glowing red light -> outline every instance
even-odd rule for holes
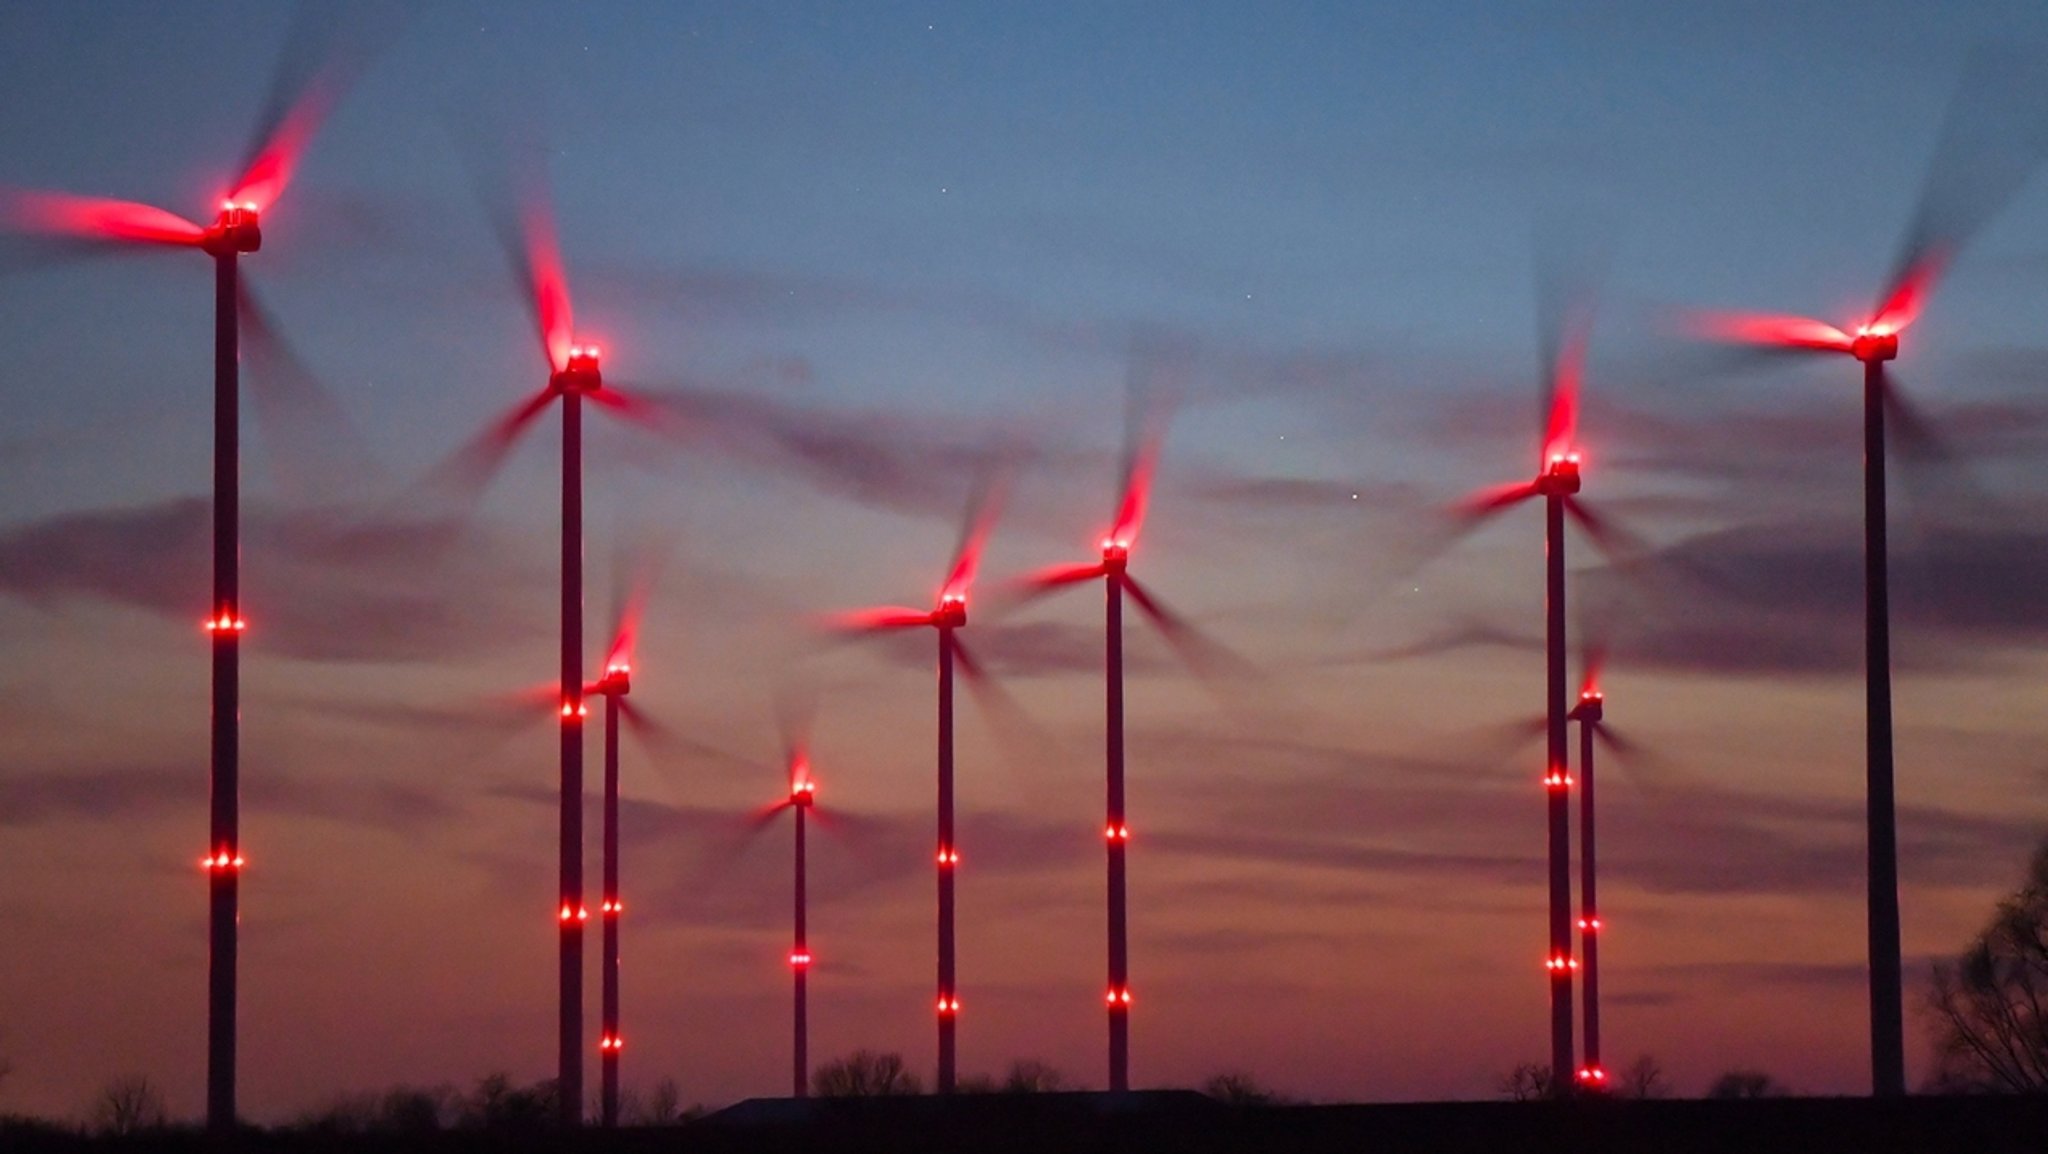
[[[238,852],[224,848],[213,854],[199,860],[201,868],[210,872],[217,871],[239,871],[245,864],[245,858]]]
[[[1573,783],[1573,778],[1567,773],[1554,770],[1543,777],[1542,782],[1548,788],[1554,790],[1568,789]]]
[[[238,633],[246,630],[247,624],[245,620],[230,613],[223,612],[219,616],[205,620],[204,625],[207,632],[234,632]]]
[[[1596,1067],[1586,1067],[1580,1069],[1577,1074],[1578,1079],[1583,1082],[1599,1083],[1605,1081],[1607,1076],[1604,1069]]]
[[[1128,825],[1110,825],[1105,828],[1105,836],[1108,841],[1128,841],[1130,834]]]
[[[960,1000],[956,997],[942,996],[937,999],[937,1012],[943,1016],[957,1015],[960,1009]]]
[[[960,859],[957,850],[942,846],[938,851],[936,859],[938,864],[949,867],[956,865]]]
[[[574,920],[575,916],[575,912],[574,907],[568,904],[564,904],[559,911],[559,920],[563,922]]]
[[[616,899],[608,899],[601,903],[601,912],[607,915],[615,915],[621,913],[623,909],[623,901]]]
[[[604,1052],[617,1052],[623,1049],[623,1038],[617,1035],[605,1035],[600,1038],[599,1049]]]
[[[1128,1007],[1132,1001],[1132,996],[1129,988],[1112,988],[1106,992],[1106,1004],[1112,1007]]]
[[[1602,928],[1602,924],[1601,919],[1597,918],[1584,918],[1578,919],[1577,924],[1580,929],[1588,931],[1597,932]]]
[[[806,951],[791,952],[788,959],[789,963],[793,968],[800,969],[808,968],[812,961],[812,955]]]
[[[1546,959],[1545,968],[1551,972],[1570,971],[1580,968],[1577,960],[1567,955],[1556,955]]]

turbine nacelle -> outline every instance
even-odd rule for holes
[[[1878,325],[1869,325],[1858,329],[1851,342],[1850,351],[1855,358],[1867,364],[1879,363],[1896,359],[1899,347],[1899,335],[1896,329]]]
[[[1598,690],[1590,689],[1582,692],[1578,703],[1568,715],[1568,719],[1586,723],[1598,723],[1604,719],[1604,697]]]
[[[224,201],[216,222],[201,236],[200,247],[211,255],[219,256],[257,252],[261,246],[260,215],[258,207],[253,201],[230,201]]]
[[[943,594],[932,616],[932,624],[941,629],[964,627],[967,621],[966,610],[966,598],[964,594],[955,592]]]
[[[572,344],[569,348],[563,367],[554,374],[551,383],[554,388],[565,393],[571,392],[594,393],[602,387],[600,367],[601,349],[596,345]]]
[[[628,695],[631,687],[630,666],[626,661],[614,661],[608,664],[599,680],[594,683],[589,690],[590,694],[621,697]]]
[[[814,804],[815,796],[815,783],[807,777],[793,784],[791,790],[790,805],[807,808]]]
[[[1576,450],[1563,451],[1553,451],[1549,456],[1535,484],[1537,494],[1545,496],[1566,496],[1578,493],[1581,487],[1581,454]]]
[[[1103,564],[1106,570],[1113,572],[1122,570],[1128,564],[1131,543],[1128,538],[1113,535],[1104,537],[1101,542]]]

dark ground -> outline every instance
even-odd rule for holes
[[[419,1134],[345,1135],[249,1131],[224,1147],[259,1154],[341,1152],[588,1151],[597,1154],[804,1152],[958,1151],[962,1154],[1052,1154],[1116,1150],[1212,1152],[1279,1150],[1450,1154],[1639,1151],[1673,1154],[1798,1152],[2048,1154],[2048,1097],[1915,1097],[1899,1100],[1793,1098],[1738,1101],[1625,1101],[1230,1107],[1186,1091],[1130,1094],[1120,1103],[1102,1094],[977,1095],[943,1100],[929,1097],[810,1101],[754,1100],[684,1126],[561,1135],[472,1131]],[[0,1128],[0,1151],[11,1154],[65,1151],[202,1151],[216,1148],[196,1132],[90,1139],[54,1131]]]

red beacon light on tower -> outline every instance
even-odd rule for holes
[[[1106,569],[1115,570],[1127,565],[1129,559],[1130,543],[1128,538],[1112,535],[1103,537],[1101,544],[1103,562]]]
[[[934,625],[940,628],[957,628],[964,627],[967,621],[966,610],[966,598],[963,593],[950,592],[942,594],[932,620]]]
[[[254,253],[260,249],[262,241],[257,204],[252,201],[239,202],[228,200],[223,202],[222,209],[215,222],[202,236],[199,246],[210,255],[221,256],[233,253]]]
[[[572,390],[585,393],[597,392],[602,386],[600,365],[601,351],[598,345],[572,344],[569,348],[564,366],[555,374],[554,383],[559,390],[566,392]]]
[[[1598,689],[1589,688],[1582,691],[1578,703],[1568,715],[1568,720],[1596,724],[1602,721],[1604,716],[1604,697]]]
[[[815,783],[806,777],[792,785],[790,804],[808,808],[814,804],[815,792]]]
[[[1567,451],[1554,451],[1549,456],[1536,486],[1538,495],[1549,496],[1561,496],[1575,494],[1581,489],[1581,454],[1575,449]]]

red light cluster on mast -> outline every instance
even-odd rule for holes
[[[806,950],[791,952],[788,957],[788,963],[792,968],[801,970],[809,967],[813,960],[812,954]]]
[[[1578,970],[1579,966],[1577,959],[1566,955],[1555,955],[1545,960],[1545,969],[1553,972]]]
[[[556,372],[552,382],[556,388],[564,392],[574,391],[586,393],[596,393],[602,386],[600,347],[594,344],[571,344],[560,370]]]
[[[957,1015],[960,1009],[960,1000],[956,997],[941,996],[937,1001],[936,1006],[939,1015],[948,1017]]]
[[[960,859],[957,850],[942,845],[937,854],[936,860],[939,865],[949,867],[957,865]]]
[[[1108,841],[1127,842],[1130,837],[1130,828],[1126,825],[1110,825],[1105,828],[1105,836]]]
[[[201,868],[209,872],[238,872],[245,864],[245,858],[237,851],[224,848],[211,855],[200,859]]]
[[[1132,1002],[1132,994],[1128,988],[1112,988],[1106,992],[1106,1004],[1112,1007],[1128,1007]]]
[[[602,1052],[617,1052],[623,1050],[623,1040],[621,1036],[613,1034],[601,1036],[598,1049]]]
[[[211,633],[228,632],[239,633],[245,631],[247,627],[246,620],[232,613],[223,611],[218,616],[205,620],[203,624],[206,631]]]

